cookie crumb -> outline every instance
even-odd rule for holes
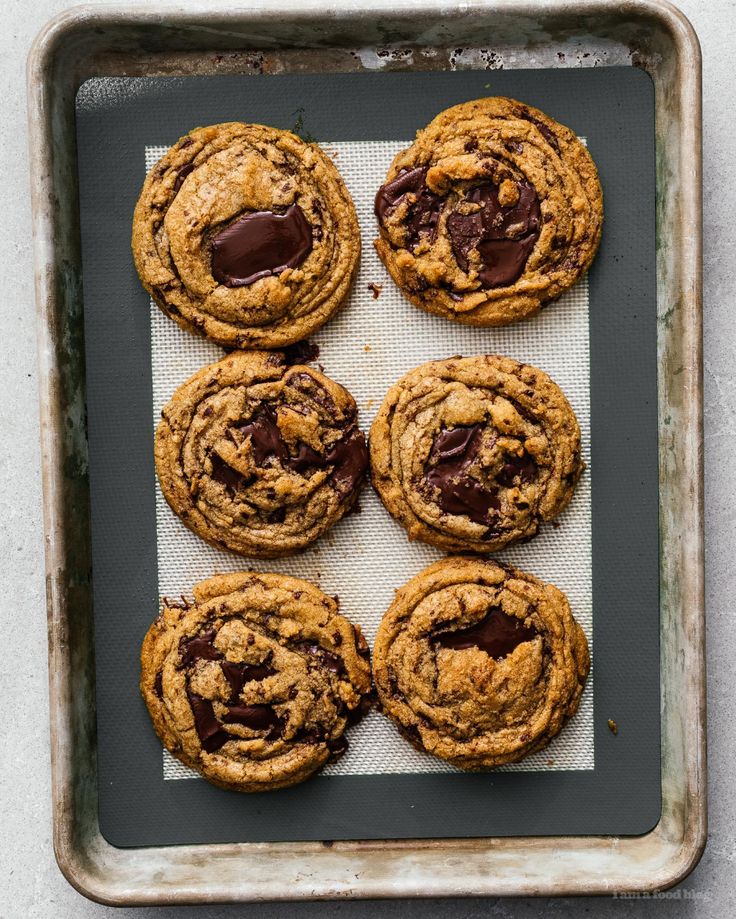
[[[382,285],[372,282],[367,284],[367,289],[371,291],[374,299],[378,299],[382,291]]]
[[[607,724],[609,729],[614,735],[618,735],[618,726],[615,720],[608,718]]]
[[[364,347],[364,352],[368,353],[372,350],[370,345],[369,344],[365,344]]]
[[[366,399],[365,408],[367,410],[371,410],[371,409],[375,402],[375,399],[371,398],[370,397],[367,401]]]

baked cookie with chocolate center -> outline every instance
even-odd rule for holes
[[[387,509],[405,528],[410,536],[449,551],[493,552],[521,539],[531,539],[538,531],[540,522],[553,520],[568,504],[584,467],[580,453],[580,432],[575,414],[559,387],[541,370],[502,356],[491,355],[429,362],[411,371],[388,391],[370,432],[372,482]]]
[[[271,790],[299,783],[348,749],[344,731],[370,709],[371,685],[368,647],[359,629],[338,613],[337,602],[308,582],[278,574],[234,574],[214,577],[194,585],[194,603],[164,601],[162,612],[146,634],[141,651],[141,690],[156,731],[166,748],[186,765],[221,787],[247,792]]]
[[[396,156],[374,201],[380,232],[374,246],[398,286],[414,304],[430,312],[468,324],[484,326],[505,325],[538,311],[545,303],[560,296],[586,272],[599,246],[602,221],[602,193],[593,159],[574,133],[538,110],[511,99],[495,97],[460,104],[440,113],[417,137],[413,145]]]
[[[356,270],[360,249],[360,234],[353,202],[334,164],[316,144],[306,143],[292,133],[265,126],[233,122],[195,129],[179,140],[149,172],[135,210],[132,240],[133,257],[142,282],[162,311],[183,327],[229,347],[275,348],[294,343],[323,325],[344,302]]]
[[[233,352],[221,360],[200,370],[176,391],[163,410],[155,440],[156,468],[161,489],[171,508],[189,528],[211,544],[247,556],[267,558],[291,554],[311,544],[352,508],[369,463],[366,441],[357,424],[357,407],[350,393],[319,371],[303,364],[289,365],[289,352]]]
[[[373,651],[373,676],[382,710],[417,749],[433,754],[463,769],[482,770],[512,763],[546,746],[577,710],[589,669],[589,655],[586,637],[570,611],[568,601],[560,590],[516,569],[487,560],[455,556],[434,563],[399,589],[379,628]]]

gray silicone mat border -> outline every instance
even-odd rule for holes
[[[77,115],[83,262],[96,642],[100,827],[108,841],[119,846],[232,841],[645,833],[660,815],[657,425],[653,90],[647,74],[629,67],[582,70],[168,78],[106,78],[106,93],[85,83],[78,96]],[[146,142],[170,143],[194,125],[240,118],[292,128],[298,108],[304,108],[304,127],[320,140],[408,137],[445,105],[491,93],[516,96],[543,109],[586,136],[601,173],[606,199],[606,225],[601,251],[591,272],[591,399],[592,421],[596,769],[592,772],[320,777],[294,789],[254,797],[225,792],[198,781],[163,782],[160,749],[137,691],[138,650],[143,633],[157,612],[148,304],[129,257],[130,217],[143,176],[141,151]],[[607,717],[614,717],[622,728],[616,738],[607,730]]]

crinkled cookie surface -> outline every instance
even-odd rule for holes
[[[309,545],[352,509],[369,463],[365,438],[357,424],[357,407],[350,393],[310,365],[290,365],[285,352],[234,352],[212,365],[203,368],[176,391],[165,407],[155,437],[155,466],[162,492],[172,509],[193,532],[217,547],[252,557],[275,557],[292,554]]]
[[[591,155],[573,132],[536,109],[503,96],[466,102],[441,112],[392,163],[384,185],[377,192],[375,208],[381,234],[374,245],[392,277],[412,303],[428,311],[463,323],[484,326],[504,325],[534,313],[573,285],[590,266],[600,241],[603,211],[601,186]]]
[[[261,125],[232,122],[195,129],[179,140],[149,172],[135,210],[132,239],[133,257],[142,282],[162,311],[181,326],[231,348],[275,348],[298,342],[324,324],[344,302],[356,270],[360,251],[360,234],[353,202],[334,164],[316,144],[308,144],[292,133]]]
[[[448,551],[492,552],[537,534],[541,521],[551,521],[568,505],[584,467],[580,452],[580,432],[575,414],[559,387],[541,370],[504,356],[490,355],[428,362],[409,372],[389,390],[371,428],[370,439],[372,482],[389,512],[404,526],[410,536]]]
[[[160,739],[172,754],[216,785],[244,792],[266,791],[299,783],[347,749],[344,731],[370,708],[371,683],[368,647],[359,629],[338,613],[337,602],[308,582],[278,574],[247,574],[219,575],[194,586],[194,603],[164,601],[162,613],[149,629],[141,651],[141,691]]]
[[[567,599],[560,590],[516,569],[478,558],[452,557],[434,563],[399,589],[380,626],[373,651],[374,680],[382,710],[414,746],[467,770],[482,770],[517,761],[548,744],[577,710],[589,669],[589,653],[585,635],[573,617]]]

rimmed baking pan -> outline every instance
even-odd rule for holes
[[[308,3],[292,9],[261,4],[236,13],[209,6],[181,11],[74,10],[52,22],[38,39],[30,58],[31,134],[44,445],[56,858],[67,877],[86,895],[117,904],[344,896],[413,896],[593,892],[656,889],[678,881],[697,860],[705,835],[700,372],[700,246],[699,53],[693,32],[674,9],[653,3],[567,5],[486,3],[448,10],[429,2],[402,9],[378,3],[346,11]],[[551,828],[530,820],[523,829],[457,825],[450,840],[422,830],[419,821],[384,833],[359,826],[328,836],[328,843],[283,840],[326,838],[327,832],[241,836],[269,841],[232,842],[237,833],[200,841],[115,838],[97,786],[107,782],[107,748],[96,743],[95,700],[105,712],[105,696],[96,694],[91,562],[94,555],[95,598],[100,606],[99,500],[95,498],[99,388],[94,355],[96,300],[82,271],[81,244],[90,230],[83,132],[78,149],[74,107],[79,87],[97,78],[145,78],[133,95],[139,99],[154,76],[268,80],[272,74],[330,74],[331,79],[366,80],[362,72],[380,70],[406,80],[428,70],[427,78],[477,81],[464,95],[481,95],[486,84],[508,94],[536,68],[581,68],[594,64],[602,93],[615,91],[615,74],[634,65],[649,74],[653,83],[657,197],[656,302],[641,288],[641,310],[649,308],[652,360],[657,349],[657,410],[652,409],[649,436],[659,443],[659,560],[646,584],[650,591],[659,573],[661,749],[656,813],[642,805],[639,823]],[[623,723],[617,754],[652,764],[651,737],[636,749]],[[597,699],[604,699],[608,680],[604,656],[595,672]],[[594,440],[593,481],[599,483],[607,472]],[[631,303],[620,304],[622,322],[637,315]],[[607,759],[602,739],[596,746],[596,768]],[[150,137],[150,143],[170,143],[176,136]],[[93,499],[90,529],[90,460]],[[86,115],[78,110],[80,132]]]

